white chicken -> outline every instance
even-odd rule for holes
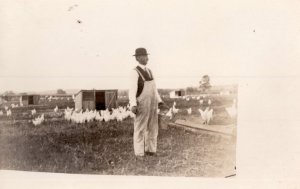
[[[177,114],[179,110],[179,109],[176,108],[175,105],[176,107],[176,102],[173,103],[172,112],[175,114]]]
[[[171,107],[168,112],[166,114],[167,117],[170,117],[171,120],[173,118],[172,109]]]
[[[54,107],[54,112],[57,113],[58,111],[58,106],[56,105],[55,109]]]
[[[199,110],[199,111],[201,115],[202,120],[205,121],[202,123],[208,125],[210,121],[211,119],[212,121],[213,115],[213,109],[210,109],[210,111],[208,106],[204,111],[200,109]]]
[[[68,111],[73,111],[73,108],[69,108],[68,105],[66,109]],[[77,111],[77,110],[78,109],[74,110]]]
[[[31,109],[31,114],[34,115],[37,113],[35,109],[33,109],[32,111]]]
[[[111,116],[108,114],[104,114],[103,117],[104,121],[107,122],[111,120]]]
[[[208,101],[208,105],[211,105],[212,102],[210,98]]]
[[[94,111],[92,110],[88,112],[87,112],[85,116],[86,116],[86,118],[87,122],[91,122],[91,121],[95,120],[95,119],[97,112],[95,109]]]
[[[126,108],[128,109],[126,110],[130,110],[130,104],[127,104]]]
[[[84,123],[86,120],[85,114],[82,112],[82,110],[79,112],[73,112],[71,115],[70,119],[72,122],[79,123]]]
[[[189,101],[191,99],[188,97],[187,96],[186,101]]]
[[[132,111],[128,110],[127,111],[130,118],[135,118],[135,115]]]
[[[42,114],[42,115],[32,120],[33,124],[36,126],[41,124],[44,120],[44,114]]]
[[[237,112],[236,104],[236,100],[234,98],[232,106],[227,108],[226,109],[226,110],[231,118],[236,118]]]
[[[116,110],[114,109],[112,109],[112,113],[110,114],[111,113],[107,113],[107,115],[109,118],[109,120],[112,120],[117,119],[117,114],[118,114]]]
[[[13,114],[12,113],[10,109],[8,111],[7,109],[7,113],[6,111],[8,117],[9,117]]]
[[[122,114],[117,114],[116,116],[116,120],[119,122],[123,121],[124,118],[123,118]]]
[[[121,108],[121,113],[123,117],[123,119],[125,119],[129,117],[130,117],[130,111],[126,108],[128,107],[123,107],[125,108]]]
[[[72,110],[71,110],[67,108],[66,110],[65,108],[64,117],[65,119],[69,121],[71,121],[72,115]]]
[[[8,110],[8,106],[3,107],[5,108],[5,112],[6,111]]]
[[[202,106],[203,103],[203,99],[202,99],[199,101]]]
[[[127,117],[134,118],[135,116],[135,114],[129,110],[129,106],[126,107],[122,108],[124,107],[119,107],[119,111],[123,118],[124,119],[129,118]]]
[[[103,121],[103,116],[101,116],[100,112],[97,112],[96,115],[95,120],[100,121],[100,122]]]
[[[137,116],[132,112],[130,110],[129,114],[130,118],[135,118]]]
[[[188,109],[187,110],[188,114],[190,115],[192,113],[192,109],[190,108]]]

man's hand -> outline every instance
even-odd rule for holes
[[[169,107],[163,102],[159,102],[158,105],[158,107],[160,110],[165,109],[169,109]]]
[[[137,106],[132,106],[131,111],[135,114],[137,114]]]

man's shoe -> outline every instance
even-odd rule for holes
[[[146,155],[151,156],[156,156],[156,153],[154,152],[145,152]]]

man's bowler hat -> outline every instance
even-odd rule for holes
[[[146,52],[148,51],[144,48],[138,48],[135,50],[135,54],[132,56],[137,56],[146,55],[150,55]]]

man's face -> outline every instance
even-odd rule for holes
[[[137,56],[136,58],[139,63],[143,65],[146,65],[148,61],[148,55],[139,55],[141,56]]]

